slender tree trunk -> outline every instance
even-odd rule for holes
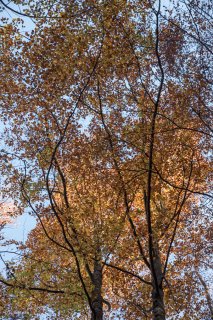
[[[164,295],[162,285],[162,276],[163,276],[162,272],[162,268],[161,261],[158,248],[158,246],[155,242],[153,253],[153,261],[155,273],[157,280],[157,284],[153,277],[152,281],[153,285],[152,294],[153,314],[153,320],[165,320],[166,318],[164,302]]]
[[[209,293],[209,291],[208,287],[206,283],[199,272],[197,271],[195,271],[196,274],[202,285],[204,289],[205,294],[207,301],[207,303],[209,308],[211,319],[212,320],[213,320],[213,305],[211,297]]]
[[[91,297],[92,306],[94,311],[92,315],[91,320],[103,320],[103,300],[101,292],[102,284],[102,266],[99,261],[95,261],[94,263],[93,282],[94,289],[93,289]]]

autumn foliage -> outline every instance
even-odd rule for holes
[[[212,5],[205,1],[130,1],[66,1],[56,2],[52,1],[27,1],[22,4],[20,16],[30,16],[35,23],[32,31],[23,33],[21,17],[10,23],[4,20],[1,32],[4,36],[4,49],[1,55],[1,92],[0,113],[3,130],[4,147],[1,151],[1,163],[5,184],[3,192],[14,201],[21,215],[28,210],[37,222],[36,226],[29,234],[26,242],[17,244],[16,253],[20,257],[7,263],[7,277],[0,277],[2,293],[1,313],[5,320],[11,316],[21,319],[38,319],[43,313],[51,319],[155,319],[212,319],[213,309],[206,275],[211,274],[211,227],[210,208],[212,196],[210,188],[211,174],[211,144],[212,138],[211,87],[212,47],[211,43]]]

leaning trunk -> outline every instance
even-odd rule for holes
[[[209,293],[209,291],[208,287],[206,283],[199,272],[197,271],[195,271],[195,273],[200,281],[204,289],[205,297],[206,295],[207,302],[209,309],[211,318],[209,319],[213,320],[213,305],[211,297]]]
[[[152,278],[153,289],[152,290],[152,295],[153,315],[153,320],[164,320],[166,319],[164,301],[164,297],[162,285],[162,277],[163,277],[161,261],[158,249],[158,245],[156,243],[153,252],[153,260],[154,270],[156,278],[156,280],[154,280],[154,275]],[[156,282],[157,279],[157,284]]]
[[[91,320],[103,320],[103,301],[101,293],[102,283],[102,266],[99,261],[95,261],[94,265],[93,280],[93,286],[94,286],[91,297],[91,302],[93,310]]]

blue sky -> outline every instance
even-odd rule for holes
[[[5,227],[2,231],[2,235],[4,236],[6,240],[13,239],[17,241],[26,241],[27,235],[31,229],[35,226],[35,218],[34,218],[28,214],[28,210],[27,209],[25,214],[15,219],[14,219],[12,223],[5,226]],[[22,17],[6,9],[0,11],[0,19],[3,18],[7,18],[9,23],[14,19],[19,18],[23,19],[25,27],[21,30],[21,33],[29,32],[34,28],[34,24],[32,20],[33,19]],[[6,254],[2,254],[4,258],[5,259],[9,259],[13,257],[13,255]],[[11,246],[6,247],[8,248],[2,247],[1,246],[0,250],[4,251],[5,249],[11,250],[15,249]],[[0,123],[0,136],[3,132],[4,127],[2,123]],[[13,8],[17,10],[20,8],[16,6],[11,2],[9,5]],[[2,261],[0,261],[0,270],[2,270],[3,266],[4,265]],[[0,171],[0,184],[3,179],[2,177],[2,173]],[[4,148],[4,145],[0,144],[0,149]],[[2,22],[1,24],[0,22],[0,26],[3,26]],[[1,200],[1,195],[0,197],[0,202]],[[0,187],[1,189],[1,184]]]

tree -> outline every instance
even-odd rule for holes
[[[68,290],[64,281],[69,278],[75,293],[79,297],[79,304],[68,302],[68,312],[75,315],[76,308],[82,312],[89,307],[92,319],[103,319],[103,304],[109,302],[127,318],[149,319],[151,311],[154,320],[165,319],[166,314],[176,317],[179,313],[167,292],[178,283],[183,283],[179,291],[173,294],[173,300],[188,294],[184,290],[189,280],[181,274],[181,268],[187,270],[186,262],[202,268],[202,254],[194,259],[185,247],[179,250],[186,234],[196,235],[196,230],[191,229],[189,221],[199,219],[197,224],[205,225],[200,217],[203,213],[202,197],[213,198],[209,193],[210,148],[212,136],[210,102],[211,95],[210,66],[205,63],[211,54],[210,44],[203,41],[203,36],[206,32],[206,22],[202,17],[204,9],[195,8],[195,2],[185,3],[185,8],[174,4],[171,10],[162,7],[161,2],[137,1],[115,1],[111,3],[88,1],[63,2],[57,5],[53,2],[38,7],[38,3],[32,2],[33,16],[39,16],[35,29],[28,37],[27,41],[17,36],[18,27],[10,28],[13,45],[2,58],[5,81],[3,85],[2,116],[6,125],[5,135],[12,153],[1,151],[11,161],[18,157],[23,165],[18,169],[6,165],[9,188],[7,192],[19,199],[20,207],[30,206],[40,223],[29,236],[27,259],[34,259],[43,250],[48,261],[42,260],[42,265],[55,259],[53,251],[57,250],[59,259],[53,273],[58,273],[64,262],[69,275],[69,266],[74,272],[72,281],[65,273],[60,273],[54,290],[41,287],[42,281],[52,281],[48,276],[43,279],[42,270],[36,262],[34,270],[30,270],[24,254],[23,266],[16,264],[17,282],[1,280],[6,285],[19,289],[38,290],[45,292]],[[47,300],[40,301],[57,309],[56,300],[48,295]],[[202,243],[203,238],[191,237],[192,247]],[[193,302],[183,308],[189,308],[194,316]],[[178,257],[186,254],[186,260],[180,263]],[[32,243],[41,239],[36,249]],[[107,285],[102,270],[110,281]],[[200,291],[193,290],[194,297]],[[48,10],[47,20],[43,17]]]

